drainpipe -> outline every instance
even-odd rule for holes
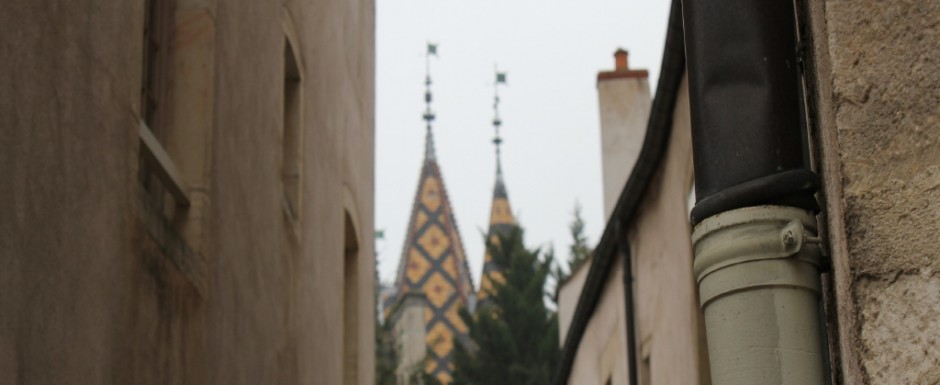
[[[683,0],[683,12],[687,55],[697,204],[690,213],[693,226],[694,270],[699,288],[700,304],[704,311],[712,384],[767,384],[822,385],[825,381],[819,311],[821,250],[815,217],[818,207],[813,195],[818,187],[817,178],[806,163],[800,104],[800,73],[797,62],[796,25],[793,0]]]

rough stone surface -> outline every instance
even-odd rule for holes
[[[836,130],[841,177],[829,175],[825,183],[841,183],[843,214],[851,299],[840,298],[854,304],[860,341],[848,343],[861,348],[858,354],[866,382],[873,384],[892,383],[939,383],[937,336],[940,307],[937,296],[940,289],[940,238],[936,234],[940,226],[940,70],[940,2],[911,0],[873,1],[830,1],[825,2],[828,51],[831,63],[832,109],[835,127],[821,127]]]
[[[865,320],[861,333],[865,353],[863,360],[872,384],[934,384],[940,377],[940,320],[937,316],[937,307],[940,302],[940,274],[911,275],[905,274],[888,280],[863,278],[857,281],[859,295],[864,301],[861,314]]]
[[[940,1],[830,1],[827,6],[836,118],[842,164],[846,221],[850,251],[856,260],[857,273],[875,274],[922,268],[940,270],[940,237],[931,236],[940,226],[940,70]]]

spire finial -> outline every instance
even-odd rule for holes
[[[494,92],[494,116],[493,123],[495,134],[493,141],[495,147],[497,170],[496,169],[498,182],[502,181],[501,155],[500,148],[502,141],[500,134],[500,128],[502,123],[499,112],[499,105],[500,101],[498,89],[500,84],[506,84],[506,72],[500,72],[497,67],[494,66],[495,73]]]
[[[426,75],[425,84],[426,88],[425,95],[426,109],[423,115],[423,118],[426,123],[426,160],[433,160],[436,158],[432,132],[432,123],[435,118],[435,115],[431,108],[432,97],[431,86],[432,82],[430,74],[430,59],[432,55],[437,57],[437,44],[428,42],[427,44],[426,59]]]

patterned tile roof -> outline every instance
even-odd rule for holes
[[[429,355],[426,370],[445,384],[451,382],[453,369],[452,358],[454,340],[467,341],[467,327],[458,315],[459,308],[470,308],[475,301],[473,284],[468,270],[462,243],[438,164],[432,150],[428,150],[424,161],[412,210],[406,241],[403,248],[396,284],[397,293],[422,292],[427,298],[428,306],[425,311],[426,339]],[[429,149],[433,142],[428,131]]]
[[[496,182],[494,187],[488,233],[489,240],[494,243],[498,242],[498,234],[504,234],[512,229],[517,224],[512,213],[502,173],[501,166],[497,158],[497,171]],[[480,283],[480,288],[477,294],[477,306],[486,306],[494,282],[502,282],[504,278],[500,269],[493,260],[488,250],[485,253],[483,271]]]

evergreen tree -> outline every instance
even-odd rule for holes
[[[400,363],[399,346],[395,341],[392,329],[392,325],[388,323],[383,325],[378,323],[376,325],[376,373],[375,377],[376,381],[376,385],[398,385],[398,367]],[[425,360],[415,365],[415,367],[405,370],[407,378],[403,379],[407,385],[441,385],[439,381],[424,370],[428,359],[430,359],[430,355],[427,355]]]
[[[576,203],[573,214],[574,218],[570,224],[569,229],[572,236],[572,243],[569,249],[570,251],[568,264],[569,266],[569,272],[573,273],[590,255],[592,251],[588,244],[587,238],[584,234],[584,229],[585,225],[581,213],[581,207]]]
[[[376,357],[376,376],[375,374],[376,385],[396,385],[396,371],[399,360],[394,340],[389,325],[383,325],[376,320],[376,335],[375,339]]]
[[[560,267],[553,273],[557,283],[563,282],[590,257],[593,251],[588,245],[588,241],[584,233],[585,224],[581,216],[581,208],[579,204],[576,204],[573,213],[574,218],[569,225],[569,230],[572,237],[572,242],[569,247],[568,266],[567,272],[560,269]]]
[[[543,260],[539,260],[540,250],[530,251],[524,248],[522,230],[517,227],[505,234],[498,234],[497,242],[487,242],[487,247],[494,261],[501,269],[504,278],[503,282],[495,282],[490,304],[480,309],[473,316],[464,310],[461,315],[468,326],[472,346],[467,347],[455,342],[455,360],[454,385],[543,384],[549,383],[559,355],[557,315],[545,306],[545,285],[552,263],[550,254]]]
[[[390,325],[379,320],[385,316],[382,314],[378,314],[374,317],[375,327],[375,377],[376,385],[396,385],[396,370],[398,362],[398,355]],[[376,257],[374,261],[375,270],[374,275],[375,288],[374,299],[377,304],[382,300],[381,294],[386,285],[380,281],[378,263],[378,253],[376,253]],[[378,234],[375,238],[379,239]]]

